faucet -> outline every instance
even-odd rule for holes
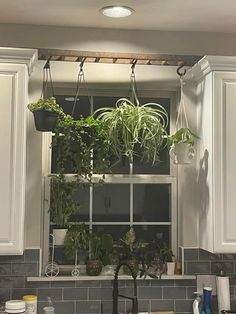
[[[138,306],[137,291],[137,287],[136,276],[135,272],[127,263],[123,262],[121,262],[116,268],[114,276],[113,285],[113,309],[112,314],[118,314],[118,297],[122,297],[123,298],[132,300],[132,314],[138,314]],[[133,279],[134,287],[134,296],[132,297],[126,296],[119,294],[118,285],[118,277],[119,271],[122,266],[127,266],[130,271],[131,275]]]

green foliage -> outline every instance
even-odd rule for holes
[[[174,256],[173,252],[165,242],[160,246],[160,254],[162,258],[163,261],[166,262],[173,262],[173,258]]]
[[[65,160],[71,162],[73,168],[73,172],[80,176],[90,180],[92,173],[103,174],[110,172],[109,151],[108,138],[107,133],[103,127],[101,121],[97,120],[92,116],[85,118],[82,117],[78,120],[74,120],[71,116],[67,115],[58,121],[53,139],[52,145],[57,148],[57,164],[59,173],[64,173],[65,171],[64,164],[65,166]]]
[[[88,251],[89,245],[89,230],[88,226],[84,224],[80,224],[80,225],[71,225],[66,235],[64,243],[65,248],[65,252],[68,257],[74,257],[76,253],[77,249],[78,250]]]
[[[100,260],[104,266],[110,264],[113,252],[113,239],[111,235],[109,234],[104,234],[100,236],[96,235],[97,234],[92,233],[90,237],[91,249],[91,259],[94,260]]]
[[[182,143],[187,143],[191,145],[195,145],[194,144],[195,139],[199,139],[199,137],[192,132],[189,128],[180,128],[175,134],[168,137],[168,146],[170,147],[175,144]]]
[[[31,103],[28,105],[28,109],[32,112],[36,110],[44,110],[56,112],[58,115],[62,117],[65,116],[63,110],[60,105],[56,103],[56,101],[55,97],[51,97],[47,99],[40,98],[36,103]]]
[[[120,160],[124,154],[126,156],[132,161],[134,155],[140,156],[142,160],[151,161],[153,164],[159,162],[159,151],[163,145],[164,137],[166,134],[166,129],[168,122],[168,116],[166,110],[161,105],[154,103],[149,103],[142,105],[136,105],[126,98],[122,98],[117,101],[115,108],[107,107],[98,109],[95,114],[99,120],[101,120],[107,130],[112,151],[113,154]]]
[[[131,227],[129,231],[125,234],[123,238],[122,237],[116,245],[116,250],[119,256],[120,261],[121,260],[125,260],[134,259],[138,258],[138,256],[141,250],[145,248],[145,247],[149,244],[145,242],[141,240],[142,241],[137,241],[134,229]]]
[[[73,214],[77,211],[79,207],[74,200],[73,197],[77,187],[76,182],[66,182],[64,175],[55,175],[51,177],[51,183],[50,206],[49,210],[50,214],[50,220],[55,223],[57,227],[64,227],[68,226],[68,223],[71,216]]]

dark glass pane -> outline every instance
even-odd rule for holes
[[[73,117],[76,119],[77,119],[81,116],[86,117],[90,115],[91,114],[91,110],[90,99],[88,96],[79,96],[77,100],[75,108]],[[70,101],[66,99],[74,98],[73,97],[75,96],[61,95],[56,95],[57,102],[60,104],[66,114],[68,114],[72,115],[72,112],[74,104],[74,100]]]
[[[130,228],[128,225],[96,225],[94,226],[93,227],[93,231],[98,234],[101,235],[105,233],[106,234],[111,234],[114,240],[117,241],[123,237]]]
[[[150,222],[154,221],[163,222],[170,222],[171,202],[171,184],[134,184],[134,221],[141,222],[139,221]]]
[[[149,243],[156,242],[162,243],[164,242],[170,246],[171,246],[171,226],[164,226],[157,225],[159,226],[152,226],[144,225],[142,226],[134,226],[134,228],[136,235],[137,240],[143,240]]]
[[[71,217],[70,221],[73,222],[81,222],[85,221],[85,222],[89,220],[89,193],[90,193],[88,185],[83,185],[81,184],[78,189],[74,196],[74,198],[77,203],[80,206],[78,212]]]
[[[94,188],[93,198],[93,221],[112,221],[116,222],[121,221],[129,221],[130,215],[129,207],[130,197],[130,188],[128,184],[104,184],[103,186]]]

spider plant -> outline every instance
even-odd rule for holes
[[[140,156],[142,160],[152,162],[152,164],[159,162],[159,152],[163,145],[166,134],[166,129],[168,122],[168,116],[166,110],[161,105],[154,103],[148,103],[141,105],[136,104],[125,98],[121,98],[116,103],[115,107],[106,107],[98,109],[95,113],[96,117],[103,122],[108,132],[111,149],[114,155],[119,159],[126,155],[132,162],[134,155]]]

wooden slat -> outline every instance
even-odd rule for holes
[[[59,61],[63,61],[80,62],[86,56],[86,62],[108,63],[127,64],[131,64],[135,60],[137,60],[137,64],[142,64],[161,65],[165,65],[178,66],[184,63],[187,66],[192,66],[203,57],[199,56],[179,55],[152,54],[128,53],[106,52],[96,52],[80,51],[70,50],[48,49],[38,49],[39,60],[48,60],[51,56],[51,60]]]

